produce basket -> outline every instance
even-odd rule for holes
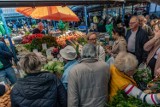
[[[10,94],[11,90],[8,90],[4,95],[0,97],[0,107],[11,107]]]

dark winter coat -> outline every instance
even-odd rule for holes
[[[144,51],[143,47],[145,43],[149,40],[147,32],[146,33],[143,29],[139,27],[139,28],[136,35],[135,51],[135,55],[137,58],[139,62],[139,64],[145,61],[146,61],[148,54],[146,51]],[[128,44],[129,37],[131,36],[131,30],[128,30],[126,36],[126,40]]]
[[[11,52],[5,43],[0,41],[0,61],[2,62],[3,66],[4,67],[0,70],[5,69],[11,67],[12,65],[11,61],[13,56],[12,52]]]
[[[48,72],[42,72],[40,73],[28,74],[25,78],[19,79],[15,85],[14,86],[11,92],[11,103],[12,107],[67,107],[67,95],[66,91],[63,86],[63,85],[60,81],[55,75]]]

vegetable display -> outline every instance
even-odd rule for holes
[[[48,62],[45,66],[44,64],[43,70],[50,71],[50,72],[55,74],[58,75],[59,79],[61,77],[64,71],[64,63],[59,61],[52,61]]]
[[[56,47],[58,45],[55,37],[49,36],[44,36],[41,38],[37,38],[33,39],[31,43],[29,44],[25,44],[25,47],[31,51],[33,51],[33,49],[38,49],[38,51],[42,51],[42,44],[45,43],[46,43],[46,44],[48,48],[54,46]]]
[[[134,79],[138,85],[138,86],[141,90],[145,90],[147,87],[147,83],[151,81],[152,79],[151,70],[148,68],[140,68],[142,69],[137,69],[137,70],[133,77],[134,77]]]
[[[130,97],[126,95],[124,91],[120,91],[117,93],[118,94],[113,97],[113,101],[108,104],[105,105],[108,107],[158,107],[156,106],[147,104],[147,103],[141,101],[141,100],[134,97],[131,97],[130,95]]]

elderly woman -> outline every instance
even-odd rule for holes
[[[152,77],[155,78],[153,77],[160,74],[160,72],[157,72],[157,70],[160,66],[160,21],[158,22],[154,25],[154,32],[155,34],[153,38],[146,43],[145,42],[144,49],[144,50],[149,52],[148,58],[147,59],[147,63],[148,67],[150,67],[152,71]]]
[[[125,93],[130,96],[133,96],[146,102],[149,104],[159,104],[160,98],[160,94],[147,94],[143,92],[139,89],[135,86],[137,86],[135,81],[132,78],[135,72],[135,70],[138,64],[138,62],[135,56],[129,53],[124,52],[120,52],[117,56],[115,60],[115,61],[114,65],[111,66],[110,71],[111,75],[110,92],[109,98],[110,96],[110,101],[112,101],[113,96],[115,96],[116,95],[118,90],[124,90]]]
[[[108,87],[110,76],[109,69],[108,67],[104,61],[98,61],[97,58],[96,49],[95,45],[91,44],[87,44],[83,47],[82,52],[82,59],[80,63],[74,66],[71,70],[69,74],[68,81],[68,107],[104,107],[105,104],[108,98]]]
[[[21,68],[24,70],[27,75],[26,77],[19,79],[15,85],[14,86],[11,92],[11,101],[12,107],[67,107],[67,97],[65,89],[63,85],[60,81],[54,74],[47,72],[41,72],[41,59],[40,55],[36,55],[35,53],[30,53],[26,55],[24,55],[26,56],[20,59]]]

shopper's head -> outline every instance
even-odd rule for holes
[[[42,66],[41,62],[41,58],[37,55],[34,53],[32,52],[25,55],[25,56],[20,59],[20,65],[23,71],[24,70],[27,74],[32,73],[36,73],[40,72],[41,68],[41,64]]]
[[[158,22],[158,19],[155,19],[151,20],[150,24],[153,29],[154,25]]]
[[[93,32],[91,34],[90,32],[87,36],[88,43],[96,44],[97,40],[97,34]]]
[[[137,30],[139,26],[139,20],[137,16],[132,16],[130,20],[129,25],[131,30]]]
[[[157,20],[154,24],[153,27],[154,32],[158,32],[160,29],[160,21]]]
[[[44,28],[43,23],[41,22],[39,22],[38,24],[38,28],[41,32]]]
[[[85,58],[97,58],[96,47],[94,44],[87,44],[83,47],[81,55],[82,59]]]
[[[125,29],[123,27],[117,28],[119,27],[114,27],[113,31],[112,29],[112,34],[114,39],[118,39],[120,37],[124,37],[125,35]]]
[[[133,76],[135,72],[135,70],[138,64],[138,61],[134,55],[130,53],[124,52],[120,52],[115,59],[115,63],[114,63],[116,68],[122,72],[123,72],[129,76]]]
[[[145,17],[143,15],[139,15],[138,17],[139,21],[139,25],[142,26],[143,26]]]
[[[75,60],[77,57],[77,52],[76,51],[72,46],[68,45],[65,47],[65,48],[60,50],[60,54],[63,59],[68,61],[73,60]]]

